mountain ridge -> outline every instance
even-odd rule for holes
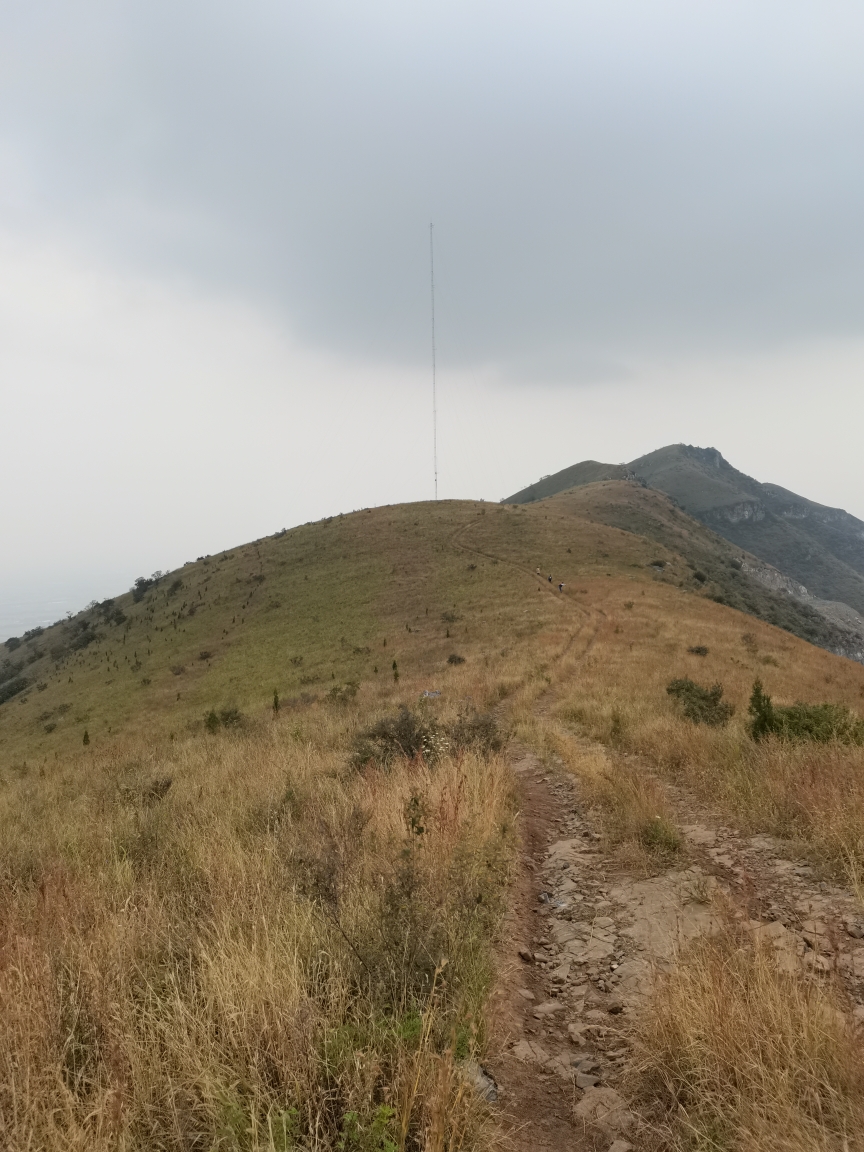
[[[864,522],[842,509],[821,505],[776,484],[763,483],[737,470],[716,448],[679,444],[666,446],[621,466],[586,460],[549,476],[507,498],[505,503],[520,504],[542,500],[573,487],[610,480],[627,480],[665,493],[678,506],[730,542],[771,566],[783,580],[763,571],[768,583],[786,592],[842,626],[864,634]]]

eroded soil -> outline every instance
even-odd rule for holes
[[[599,1150],[617,1152],[657,1145],[651,1133],[650,1112],[627,1100],[623,1082],[630,1061],[632,1025],[659,974],[673,965],[683,944],[719,926],[718,907],[748,926],[774,950],[781,967],[841,982],[854,1023],[864,1020],[864,919],[855,894],[819,879],[781,843],[768,836],[742,837],[678,789],[666,788],[687,841],[673,867],[634,865],[632,854],[606,846],[598,817],[581,799],[578,776],[523,749],[514,752],[514,766],[520,794],[523,851],[502,953],[501,976],[493,1004],[493,1056],[487,1068],[497,1084],[499,1114],[516,1152]]]

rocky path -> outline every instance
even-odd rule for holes
[[[498,1085],[501,1108],[515,1148],[538,1152],[610,1148],[622,1152],[633,1146],[624,1138],[636,1120],[614,1088],[629,1052],[618,972],[632,954],[638,959],[638,946],[618,935],[610,895],[615,881],[595,830],[580,808],[575,778],[560,770],[547,770],[533,754],[524,751],[514,762],[522,798],[523,856],[512,915],[507,927],[503,975],[497,991],[494,1016],[496,1058],[489,1067]]]
[[[597,816],[581,800],[578,776],[522,750],[513,757],[522,803],[523,853],[512,913],[507,928],[501,978],[494,1002],[491,1073],[497,1083],[501,1115],[516,1152],[624,1151],[655,1145],[645,1118],[626,1099],[622,1081],[631,1057],[631,1028],[658,974],[674,963],[682,944],[718,928],[718,901],[774,950],[781,967],[842,983],[852,1020],[864,1022],[864,915],[852,892],[818,879],[811,867],[793,858],[783,844],[767,836],[743,837],[678,789],[667,789],[687,842],[674,867],[658,867],[652,875],[633,869],[632,857],[605,847]]]
[[[624,1080],[632,1057],[633,1025],[659,974],[675,964],[682,945],[721,926],[718,910],[739,920],[774,952],[780,968],[836,984],[853,1027],[864,1029],[864,909],[860,895],[819,878],[813,867],[795,857],[794,847],[766,835],[745,837],[681,789],[662,784],[687,844],[672,868],[659,865],[650,874],[634,868],[632,856],[607,846],[599,817],[581,797],[578,774],[523,749],[515,753],[513,765],[519,786],[523,850],[501,957],[500,979],[493,999],[490,1074],[481,1073],[485,1095],[494,1096],[513,1152],[625,1152],[660,1147],[646,1115],[626,1097]],[[604,609],[572,605],[572,632],[554,661],[559,664],[581,647],[573,668],[590,653]],[[609,759],[653,774],[647,761],[606,748]],[[469,523],[452,536],[453,547],[502,561],[468,544]],[[550,688],[534,705],[538,715],[547,711],[555,690]],[[509,560],[503,560],[533,580],[534,572]],[[587,739],[582,742],[587,756],[596,751]]]

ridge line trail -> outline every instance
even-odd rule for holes
[[[512,1152],[619,1152],[656,1143],[657,1131],[624,1096],[622,1080],[632,1063],[632,1028],[658,974],[674,968],[682,945],[720,928],[714,897],[772,951],[781,969],[839,983],[856,1023],[864,1021],[864,922],[861,905],[850,890],[822,881],[770,835],[745,836],[683,788],[666,781],[646,758],[592,740],[550,712],[590,653],[608,616],[599,606],[578,604],[543,583],[540,588],[578,613],[578,622],[547,666],[560,674],[539,690],[531,679],[496,711],[528,710],[528,722],[539,726],[540,754],[521,744],[510,746],[518,799],[521,846],[511,891],[511,908],[501,935],[498,981],[490,999],[490,1070],[500,1088],[500,1117]],[[598,761],[611,781],[636,774],[657,789],[683,832],[684,844],[674,860],[634,856],[632,844],[610,842],[590,783]],[[473,520],[451,535],[454,548],[508,564],[536,581],[535,571],[464,542]],[[570,653],[580,636],[586,643],[577,656]]]

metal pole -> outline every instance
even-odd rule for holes
[[[430,274],[431,296],[431,324],[432,346],[432,387],[433,409],[433,455],[434,477],[434,497],[437,502],[438,496],[437,438],[437,392],[436,369],[435,322],[434,260],[433,226],[430,222]]]

